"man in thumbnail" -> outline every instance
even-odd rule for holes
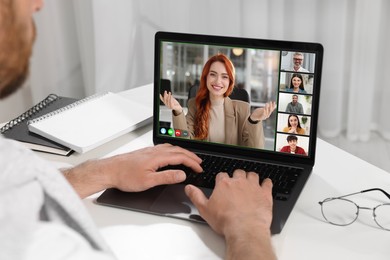
[[[304,60],[304,56],[303,54],[299,52],[295,52],[293,55],[293,67],[291,69],[292,71],[297,72],[309,72],[308,70],[302,67],[303,62]]]
[[[303,148],[298,146],[297,145],[298,140],[297,136],[293,135],[289,135],[287,138],[288,145],[281,148],[280,152],[290,153],[294,154],[307,155],[307,154]]]
[[[292,102],[288,103],[287,108],[286,106],[286,111],[287,113],[296,114],[303,114],[303,108],[302,104],[298,102],[298,95],[294,94],[293,96],[292,94]]]

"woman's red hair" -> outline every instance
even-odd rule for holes
[[[224,98],[225,97],[229,96],[233,90],[234,85],[235,81],[235,69],[233,64],[227,56],[223,54],[217,54],[209,58],[209,59],[204,66],[201,76],[199,89],[197,93],[195,101],[197,110],[195,115],[194,134],[196,139],[204,140],[208,137],[209,118],[210,112],[209,112],[211,104],[209,97],[209,91],[207,87],[207,77],[210,70],[211,65],[215,62],[220,62],[224,64],[228,75],[230,80],[229,85],[227,90],[224,94]]]

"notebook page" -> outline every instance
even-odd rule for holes
[[[109,92],[108,93],[83,100],[75,105],[48,115],[40,120],[35,120],[29,123],[29,130],[71,148],[77,152],[82,153],[92,149],[119,136],[135,129],[138,124],[152,116],[152,108],[125,98],[117,94]]]

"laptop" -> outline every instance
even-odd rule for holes
[[[167,32],[157,32],[155,36],[154,104],[153,131],[153,144],[169,143],[183,147],[196,153],[203,159],[202,166],[205,171],[200,174],[195,174],[181,165],[171,167],[186,169],[188,179],[182,184],[159,186],[143,192],[135,193],[122,192],[116,189],[107,189],[97,200],[98,204],[205,223],[197,210],[185,195],[184,190],[185,183],[191,183],[201,188],[208,197],[212,192],[215,175],[222,170],[231,174],[236,167],[259,173],[260,179],[271,178],[274,184],[273,193],[274,203],[271,233],[276,234],[281,232],[311,172],[315,162],[317,129],[323,50],[322,45],[317,43],[272,40]],[[262,146],[251,146],[244,144],[226,143],[222,141],[192,139],[193,129],[182,129],[173,124],[172,111],[160,102],[159,94],[169,90],[183,107],[184,114],[188,113],[188,104],[196,97],[203,66],[210,57],[223,52],[235,65],[236,79],[234,90],[229,99],[247,103],[251,110],[264,106],[266,102],[275,101],[277,106],[269,118],[262,122],[263,142]],[[302,80],[303,89],[297,90],[292,83],[298,77]],[[290,117],[299,123],[299,131],[290,124]],[[215,168],[207,168],[210,164]]]

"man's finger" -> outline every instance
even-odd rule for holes
[[[273,191],[272,190],[273,185],[272,180],[268,178],[266,178],[262,183],[261,185],[263,189],[266,189],[269,193]]]
[[[177,154],[183,154],[191,158],[196,161],[200,164],[202,161],[202,159],[194,153],[186,149],[182,148],[178,146],[172,146],[172,152],[176,153]]]
[[[248,172],[247,175],[247,179],[254,182],[259,183],[259,175],[257,173],[253,172]]]
[[[149,183],[149,186],[153,187],[159,185],[170,184],[174,184],[183,182],[186,178],[186,174],[181,170],[166,170],[164,171],[156,172],[152,173],[149,179],[150,181],[151,179],[151,183]]]
[[[217,174],[215,179],[216,185],[223,179],[226,178],[230,178],[228,174],[225,172],[221,172]]]
[[[245,171],[240,169],[235,169],[237,170],[234,170],[233,174],[233,178],[246,178],[246,173]]]
[[[176,153],[171,151],[167,151],[165,152],[167,153],[162,156],[157,157],[155,160],[157,164],[157,168],[156,169],[164,167],[170,165],[184,165],[190,168],[196,172],[200,174],[203,170],[200,164],[201,163],[200,158],[192,157],[182,153]]]
[[[207,198],[202,191],[198,188],[192,185],[187,185],[185,188],[185,192],[191,201],[199,211],[201,214],[202,216],[203,212],[203,209],[206,207],[208,200]]]

